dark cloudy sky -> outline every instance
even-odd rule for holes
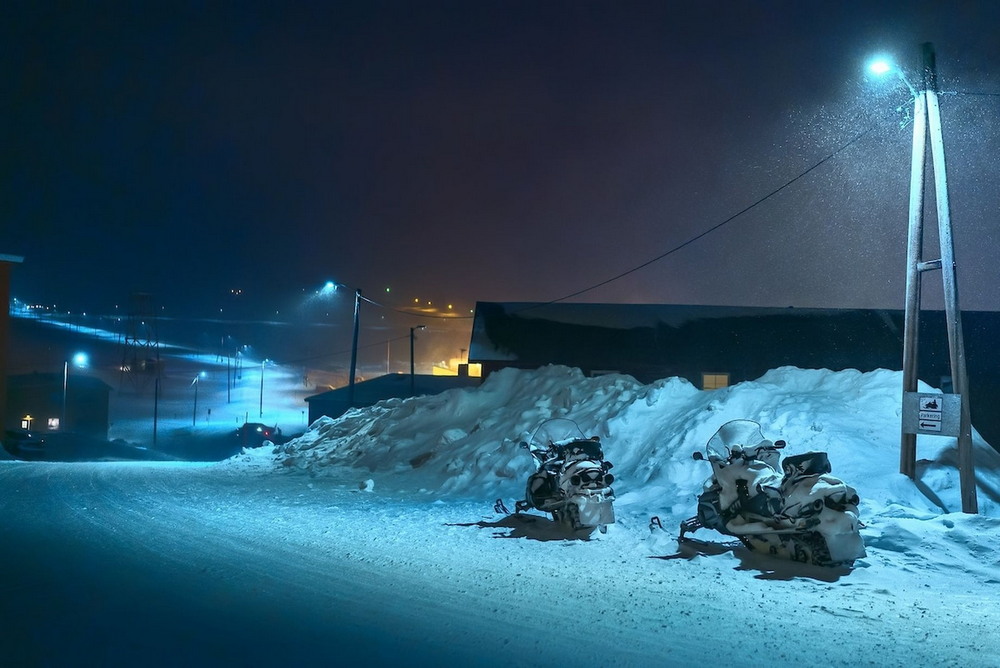
[[[881,50],[916,72],[922,41],[935,43],[942,91],[961,93],[942,97],[963,308],[999,309],[1000,134],[1000,2],[823,2],[623,2],[470,0],[463,2],[12,2],[1,9],[0,252],[26,256],[14,273],[14,295],[75,310],[102,310],[141,290],[177,312],[221,306],[232,288],[269,308],[331,278],[402,305],[416,297],[468,308],[477,300],[549,300],[564,297],[640,265],[726,220],[848,144],[828,161],[757,207],[663,260],[575,299],[579,301],[902,307],[911,128],[899,126],[909,94],[891,81],[873,81],[862,71],[867,57]]]

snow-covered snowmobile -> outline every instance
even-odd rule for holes
[[[858,509],[859,497],[854,489],[832,475],[826,452],[810,452],[781,459],[779,450],[787,445],[781,440],[773,442],[764,438],[759,424],[749,420],[735,420],[724,424],[708,442],[705,454],[694,452],[693,459],[710,461],[713,471],[698,499],[697,515],[681,522],[679,540],[685,541],[685,534],[701,528],[709,528],[735,537],[749,549],[792,560],[826,566],[852,566],[855,559],[865,556]]]
[[[603,533],[615,520],[613,508],[614,492],[611,486],[614,478],[609,472],[613,465],[605,460],[599,437],[586,438],[575,421],[563,418],[549,419],[538,426],[528,442],[522,442],[521,446],[530,451],[537,469],[527,480],[525,499],[515,503],[517,513],[533,508],[551,514],[554,520],[574,531],[597,528]]]

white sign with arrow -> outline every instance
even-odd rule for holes
[[[960,431],[961,405],[961,395],[953,394],[937,394],[915,393],[906,392],[903,396],[903,429],[904,433],[958,436]]]

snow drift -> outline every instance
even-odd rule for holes
[[[453,390],[434,396],[389,400],[335,419],[321,418],[302,437],[280,446],[247,450],[232,463],[256,463],[314,476],[355,468],[359,483],[372,491],[422,492],[435,498],[521,499],[526,478],[534,470],[529,454],[519,445],[542,420],[561,416],[575,420],[587,435],[600,435],[608,459],[615,464],[619,529],[645,529],[650,515],[658,515],[671,535],[680,520],[694,513],[695,499],[710,471],[690,458],[724,422],[742,417],[760,422],[767,438],[787,440],[786,456],[813,450],[828,451],[834,474],[858,489],[866,542],[870,547],[909,552],[923,542],[952,541],[1000,566],[1000,538],[986,528],[1000,528],[1000,456],[976,433],[974,437],[980,516],[961,515],[956,438],[918,436],[918,478],[915,482],[898,473],[901,372],[882,370],[872,372],[809,370],[787,367],[773,370],[756,380],[713,391],[700,391],[682,378],[668,378],[646,386],[623,374],[586,378],[578,369],[552,365],[535,371],[505,370],[491,375],[480,387]],[[922,383],[920,392],[937,391]]]
[[[919,480],[915,483],[898,473],[901,372],[882,370],[872,372],[809,370],[788,367],[772,370],[759,379],[712,391],[700,391],[683,379],[668,378],[646,386],[623,374],[585,378],[578,369],[552,365],[533,372],[507,369],[492,375],[480,387],[452,390],[433,396],[387,400],[333,420],[321,417],[301,437],[282,446],[246,451],[241,460],[272,461],[278,466],[320,476],[329,467],[352,467],[365,477],[406,490],[421,488],[437,495],[490,498],[496,495],[521,498],[525,478],[533,469],[529,455],[519,445],[541,421],[554,417],[573,418],[587,435],[600,435],[609,459],[614,461],[620,507],[630,510],[680,516],[691,513],[692,503],[709,471],[690,459],[723,422],[743,418],[759,421],[767,438],[787,440],[787,455],[816,449],[828,452],[836,475],[858,487],[868,514],[891,509],[918,517],[960,511],[956,438],[918,436]],[[997,516],[1000,485],[1000,456],[975,432],[974,443],[981,514]],[[921,383],[920,392],[937,391]]]

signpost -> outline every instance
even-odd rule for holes
[[[961,396],[954,394],[938,394],[906,392],[903,397],[903,433],[908,434],[923,434],[956,437],[961,434]]]

